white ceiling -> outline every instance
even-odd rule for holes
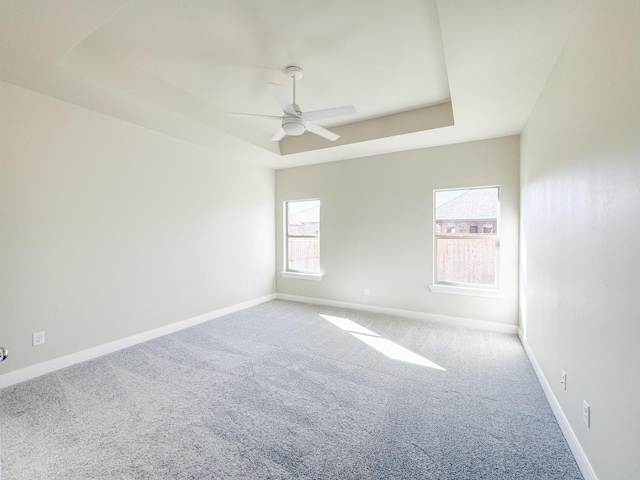
[[[564,44],[574,15],[576,0],[325,0],[321,2],[294,0],[140,0],[6,0],[0,3],[0,80],[27,88],[216,150],[216,154],[277,168],[316,163],[519,133]],[[269,140],[279,127],[277,120],[231,117],[226,111],[279,115],[280,109],[267,90],[266,82],[282,83],[289,90],[292,83],[283,71],[287,65],[300,65],[306,73],[297,86],[297,101],[305,111],[353,103],[358,113],[323,125],[353,124],[338,145],[318,142],[307,133],[299,140],[293,154],[280,156],[279,144]],[[450,103],[453,110],[454,125],[417,131],[394,129],[394,136],[362,135],[363,129],[373,130],[380,116],[399,125],[412,122],[418,110]],[[348,132],[358,130],[361,135],[349,141]]]

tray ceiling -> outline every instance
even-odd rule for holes
[[[512,1],[356,0],[310,2],[275,0],[268,2],[228,0],[161,0],[132,2],[97,0],[24,0],[0,5],[0,79],[195,143],[276,168],[518,133],[563,45],[571,24],[574,1]],[[287,65],[300,65],[306,74],[297,84],[297,103],[306,111],[348,104],[356,106],[357,114],[321,124],[343,134],[336,145],[307,133],[297,138],[285,138],[281,145],[269,139],[280,126],[276,119],[230,117],[227,111],[279,115],[280,109],[265,87],[268,81],[282,84],[289,90],[292,82],[283,72]]]

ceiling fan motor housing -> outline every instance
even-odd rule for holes
[[[285,115],[282,122],[282,128],[287,135],[294,136],[298,136],[303,134],[306,130],[306,121],[301,117],[290,115]]]

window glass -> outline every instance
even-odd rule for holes
[[[434,279],[435,283],[466,286],[482,286],[497,287],[498,243],[499,187],[482,187],[478,188],[447,190],[438,190],[434,192],[435,212],[435,223],[434,227],[435,239],[435,254]]]
[[[320,200],[315,200],[287,201],[285,205],[286,227],[286,270],[294,272],[320,273],[320,244],[319,240],[320,228]]]

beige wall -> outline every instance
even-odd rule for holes
[[[521,137],[522,227],[522,263],[525,295],[522,301],[527,340],[572,428],[600,479],[632,480],[640,478],[640,304],[638,297],[640,258],[640,3],[636,1],[589,0],[533,111]],[[591,405],[591,429],[587,428],[581,418],[583,398]],[[567,372],[567,390],[563,391],[559,382],[561,368]]]
[[[277,292],[279,293],[488,321],[513,325],[517,324],[518,281],[517,276],[519,191],[518,178],[519,138],[515,136],[482,141],[282,170],[276,172]],[[501,253],[500,276],[504,298],[498,299],[463,296],[429,292],[428,285],[432,282],[433,260],[433,189],[491,185],[501,185]],[[282,203],[286,200],[319,198],[321,202],[321,268],[325,275],[321,282],[297,279],[282,278],[279,273],[283,268],[283,242]],[[370,289],[370,296],[364,296],[364,288]]]
[[[0,374],[273,293],[274,287],[274,171],[250,166],[237,159],[224,159],[203,148],[0,82],[0,344],[10,349],[11,358],[0,365]],[[32,332],[46,331],[46,345],[31,347]]]

